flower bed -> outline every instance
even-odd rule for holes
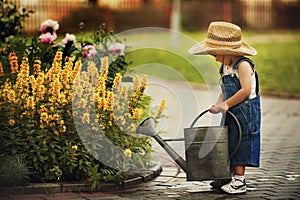
[[[125,59],[125,44],[117,40],[112,33],[105,31],[105,24],[102,24],[93,36],[93,42],[88,42],[81,39],[78,48],[74,35],[68,33],[61,44],[55,46],[56,32],[58,25],[55,21],[49,20],[42,24],[40,40],[35,40],[28,46],[27,42],[18,39],[10,43],[6,50],[11,50],[8,57],[9,64],[1,59],[1,74],[0,101],[1,125],[0,134],[1,140],[0,155],[20,155],[26,162],[31,172],[29,182],[52,182],[82,180],[91,182],[94,189],[100,181],[106,181],[121,180],[122,176],[138,169],[147,169],[153,162],[151,155],[152,150],[150,138],[137,135],[135,131],[140,122],[146,117],[151,116],[156,119],[162,117],[162,112],[165,107],[165,101],[162,101],[160,108],[151,108],[151,98],[144,93],[147,86],[147,77],[133,77],[132,81],[125,83],[122,79],[128,65]],[[109,42],[113,43],[109,47]]]

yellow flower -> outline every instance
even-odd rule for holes
[[[84,113],[82,119],[82,123],[85,124],[85,123],[88,124],[90,123],[90,114],[88,113]]]
[[[157,115],[159,116],[159,114],[160,116],[165,109],[166,107],[166,101],[164,100],[162,100],[160,104],[160,107],[159,107]]]
[[[13,90],[9,90],[8,94],[7,98],[8,97],[9,102],[14,102],[15,100],[16,94],[15,96],[15,91]]]
[[[136,108],[133,110],[132,119],[138,119],[143,113],[143,109],[139,108]]]
[[[58,96],[58,102],[62,104],[66,104],[68,102],[66,98],[66,95],[62,93],[61,92]]]
[[[78,146],[77,145],[73,145],[71,148],[74,150],[77,150],[78,148]]]
[[[47,122],[48,122],[48,113],[46,112],[42,112],[40,115],[40,122],[44,122],[42,121]]]
[[[124,156],[128,158],[130,158],[132,155],[132,151],[131,150],[127,148],[127,149],[124,150]]]
[[[54,135],[58,135],[57,136],[59,135],[59,131],[55,130],[54,131]]]
[[[10,125],[14,125],[15,124],[15,120],[13,119],[9,119],[9,123]]]
[[[65,125],[63,125],[62,127],[61,125],[60,132],[64,133],[65,132],[66,132],[67,129]]]

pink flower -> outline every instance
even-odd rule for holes
[[[92,45],[87,45],[82,48],[82,53],[84,57],[85,58],[89,59],[89,60],[93,58],[97,53],[97,52],[94,46]]]
[[[39,39],[41,43],[47,43],[49,44],[54,43],[54,42],[57,37],[57,36],[56,32],[53,32],[52,34],[49,32],[45,33],[44,33],[40,35]]]
[[[51,32],[49,33],[55,32],[59,29],[59,25],[58,22],[50,19],[48,19],[41,23],[40,31],[43,33],[44,33]]]
[[[109,51],[113,56],[117,54],[120,55],[125,55],[124,50],[125,52],[125,44],[121,43],[116,43],[114,44],[109,47]]]
[[[58,30],[59,26],[58,22],[50,19],[47,20],[41,23],[41,25],[40,30],[42,34],[40,35],[39,39],[41,43],[46,43],[50,44],[55,42],[53,41],[56,40],[57,36],[56,31]]]
[[[69,42],[75,42],[76,40],[76,36],[73,34],[66,33],[66,34],[65,38],[60,42],[65,45]]]

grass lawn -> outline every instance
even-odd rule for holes
[[[300,35],[298,32],[266,33],[250,33],[246,32],[244,39],[258,51],[258,54],[252,58],[256,64],[256,68],[259,74],[261,88],[262,92],[287,93],[300,93]],[[127,54],[127,59],[133,62],[130,68],[135,68],[142,65],[152,65],[152,71],[156,71],[152,75],[167,79],[174,79],[174,73],[170,73],[172,70],[179,74],[186,80],[199,83],[204,83],[203,74],[204,72],[206,79],[210,76],[214,78],[216,74],[208,74],[216,70],[219,65],[212,59],[207,58],[207,56],[195,56],[191,59],[201,63],[202,68],[200,69],[201,73],[197,73],[197,68],[191,66],[190,60],[180,54],[168,51],[163,48],[160,49],[156,48],[145,48],[132,51]],[[206,33],[183,33],[188,37],[196,41],[202,40]],[[173,69],[168,71],[161,70],[161,66]],[[189,46],[182,46],[182,51],[187,51]],[[154,40],[152,41],[158,41],[154,36],[147,35]],[[168,39],[161,36],[160,38],[162,41]],[[204,70],[212,67],[215,70]],[[135,39],[129,37],[129,41]],[[153,67],[155,62],[157,68]]]

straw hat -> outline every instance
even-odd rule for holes
[[[199,55],[211,54],[212,55],[236,55],[241,56],[246,55],[250,56],[258,54],[255,49],[242,40],[241,35],[241,28],[234,24],[227,22],[212,22],[209,26],[206,38],[202,41],[194,45],[189,49],[189,53]]]

